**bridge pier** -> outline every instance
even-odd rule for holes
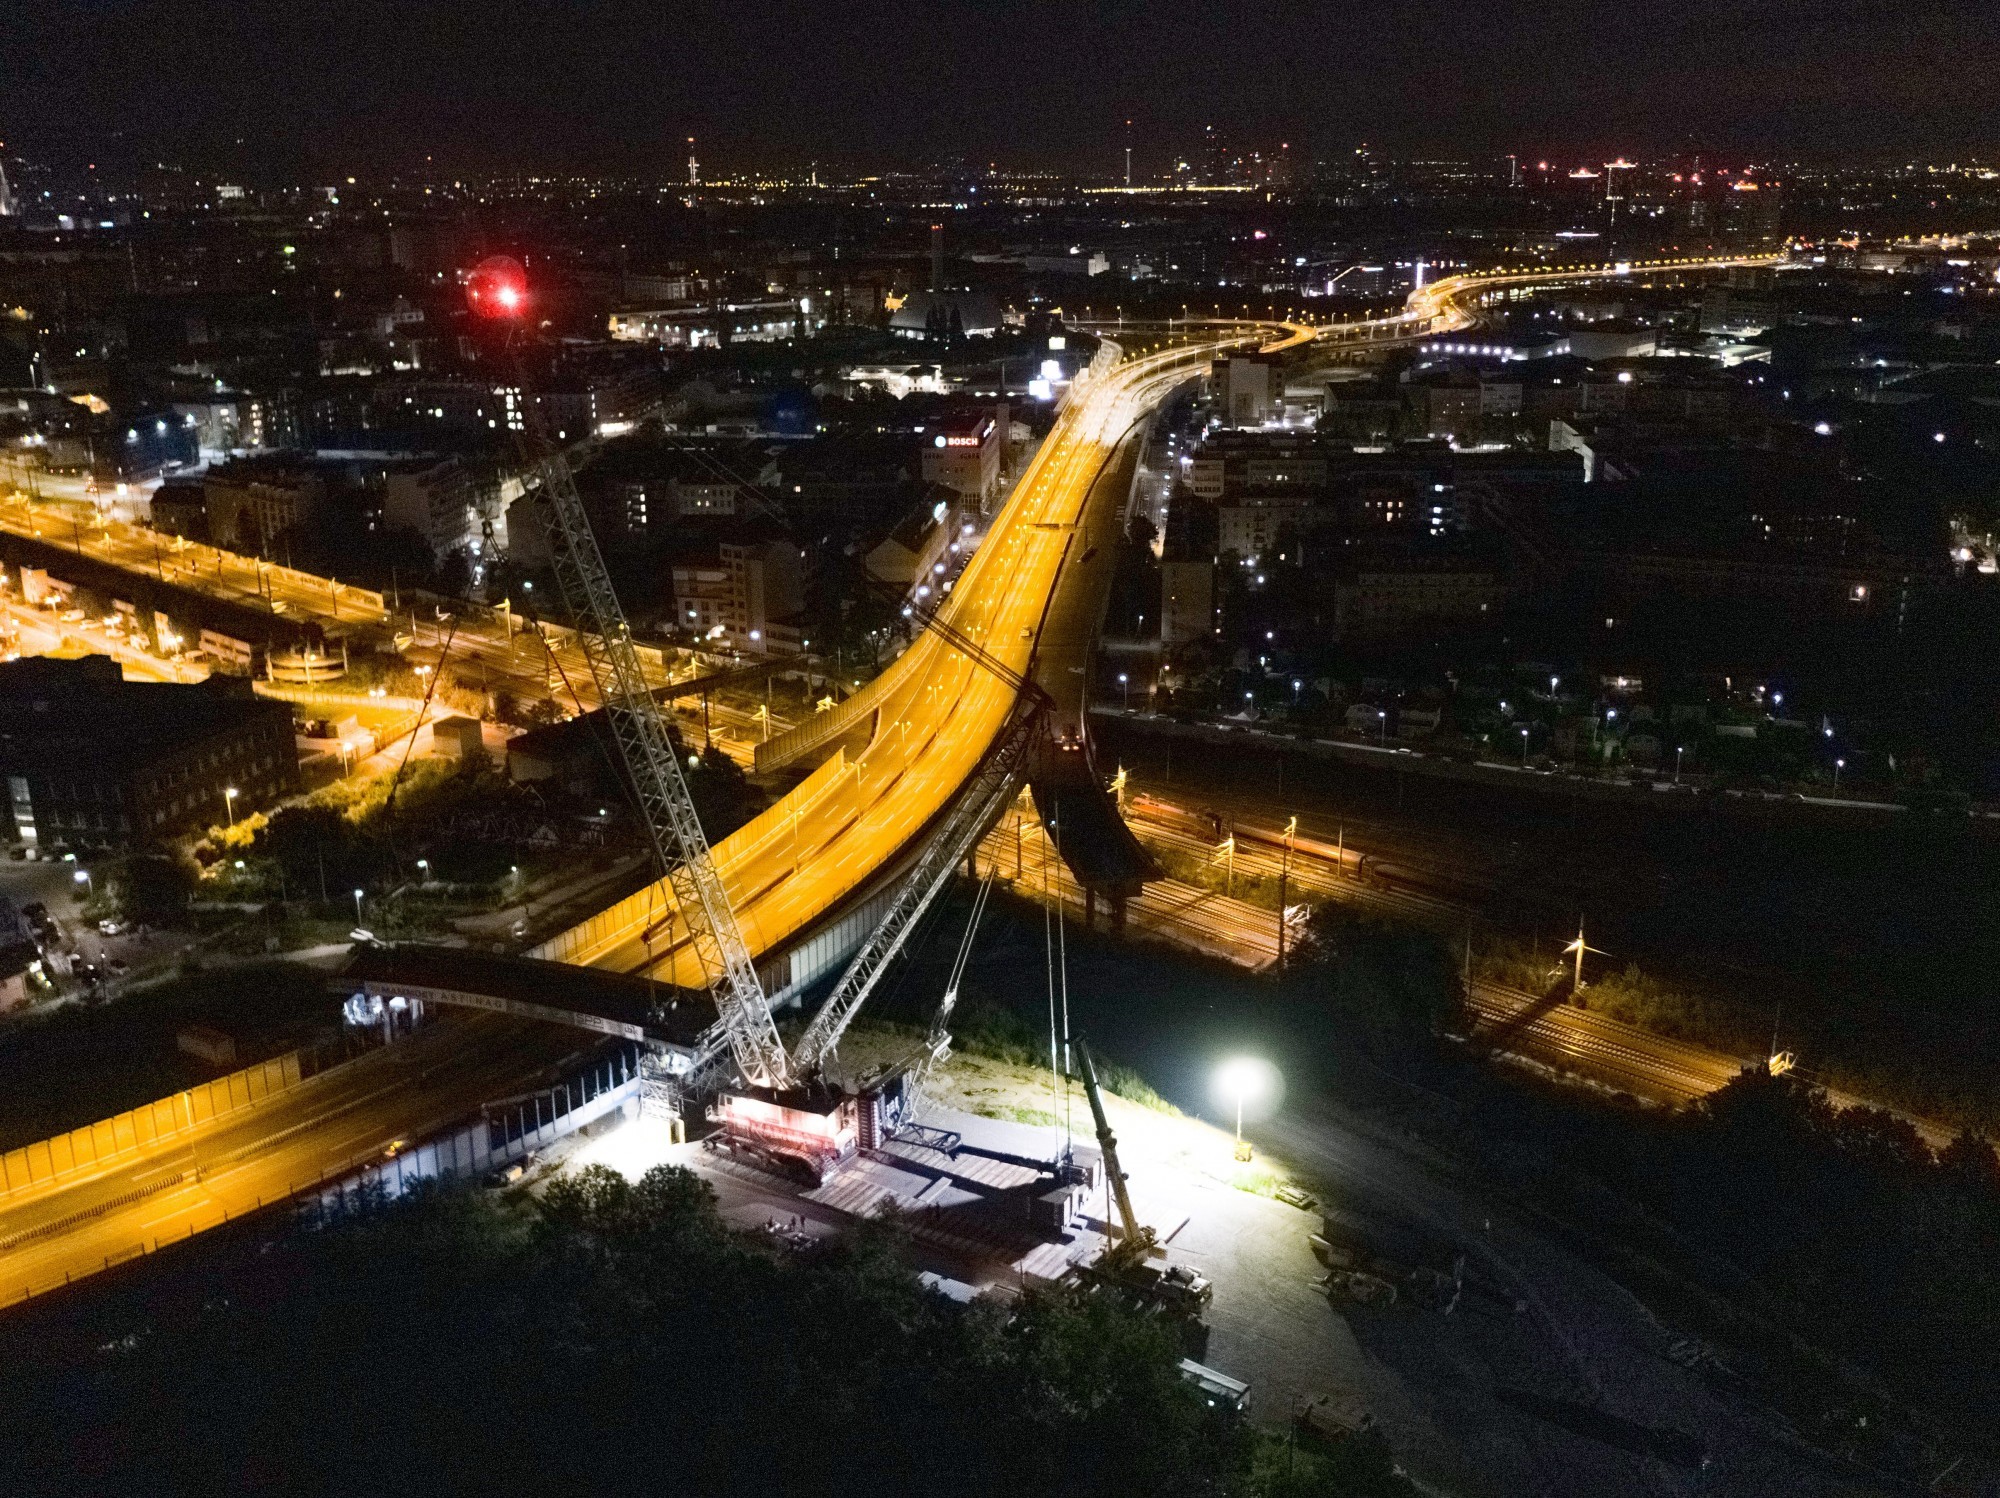
[[[1100,889],[1097,885],[1086,884],[1081,886],[1084,906],[1083,924],[1085,930],[1095,930],[1100,897],[1104,908],[1108,930],[1114,934],[1122,934],[1126,926],[1128,896],[1125,891],[1115,888]]]

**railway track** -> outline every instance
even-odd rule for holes
[[[1693,1102],[1719,1089],[1757,1062],[1666,1037],[1589,1010],[1494,983],[1474,979],[1465,985],[1463,1010],[1468,1039],[1492,1049],[1612,1081],[1637,1094],[1676,1104]]]

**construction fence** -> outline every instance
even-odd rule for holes
[[[370,1162],[306,1193],[322,1220],[370,1207],[377,1199],[395,1199],[420,1182],[477,1176],[507,1165],[613,1114],[637,1109],[640,1093],[640,1047],[620,1041],[571,1066],[557,1082],[542,1090],[485,1106],[480,1119],[383,1160]]]

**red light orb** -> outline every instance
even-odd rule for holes
[[[525,310],[528,300],[526,273],[519,261],[507,256],[495,256],[487,259],[474,269],[467,281],[467,297],[471,310],[478,316],[497,320],[517,317]]]

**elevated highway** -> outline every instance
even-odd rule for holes
[[[1084,530],[1093,495],[1113,471],[1122,443],[1172,389],[1200,375],[1215,355],[1234,346],[1270,344],[1272,331],[1266,325],[1242,327],[1122,362],[1110,343],[1074,389],[1058,421],[939,612],[942,629],[926,629],[888,669],[845,702],[759,747],[758,766],[768,771],[824,753],[818,768],[765,813],[715,847],[715,859],[752,952],[770,955],[798,942],[896,872],[999,740],[1035,662],[1051,612],[1066,586],[1089,577],[1096,547]],[[701,987],[701,976],[663,881],[542,945],[537,956],[641,972],[689,989]],[[785,987],[787,974],[766,980]]]
[[[1521,268],[1447,278],[1413,293],[1405,310],[1391,318],[1333,324],[1218,322],[1184,344],[1129,359],[1107,341],[939,614],[948,631],[927,630],[880,676],[847,701],[757,748],[757,767],[766,773],[823,754],[817,769],[764,814],[715,847],[716,861],[752,952],[766,956],[795,945],[895,873],[998,740],[1016,704],[1021,679],[1034,674],[1052,613],[1062,615],[1064,590],[1084,587],[1095,550],[1083,533],[1094,492],[1111,471],[1120,446],[1173,389],[1199,375],[1214,356],[1245,345],[1279,353],[1315,343],[1396,342],[1468,326],[1494,298],[1554,285],[1777,262],[1779,256],[1755,255]],[[648,974],[664,982],[698,989],[702,977],[662,881],[543,944],[536,956]],[[800,975],[773,967],[766,980],[780,990],[795,985]]]
[[[1451,279],[1420,291],[1404,314],[1370,325],[1224,325],[1203,338],[1120,362],[1110,349],[1071,400],[944,605],[946,632],[927,629],[892,666],[848,703],[758,747],[772,763],[827,756],[790,794],[714,850],[750,946],[766,963],[825,935],[830,924],[866,928],[869,904],[907,865],[1003,735],[1053,619],[1065,619],[1064,589],[1088,585],[1092,544],[1084,529],[1094,499],[1117,502],[1114,460],[1139,421],[1218,353],[1249,344],[1270,349],[1421,336],[1474,319],[1486,299],[1518,289],[1662,269],[1691,270],[1769,262],[1776,257],[1732,257],[1727,260],[1523,271]],[[59,1204],[36,1202],[0,1215],[0,1293],[44,1288],[290,1195],[332,1171],[400,1148],[531,1082],[574,1050],[575,1034],[522,1015],[561,996],[534,983],[518,1005],[476,1003],[521,975],[483,982],[455,957],[439,956],[438,1001],[504,1010],[454,1022],[301,1092],[282,1112],[260,1113],[213,1142],[180,1140],[140,1153]],[[703,987],[664,885],[655,885],[555,937],[531,955]],[[579,1007],[601,1034],[651,1027],[625,1011],[630,997],[604,992]],[[114,546],[78,538],[76,548],[146,576],[156,564],[150,548],[118,556]],[[0,529],[34,530],[33,511],[0,505]],[[349,624],[354,600],[328,586],[326,612]],[[310,583],[295,591],[297,616],[315,613]],[[363,625],[394,627],[384,610]],[[495,652],[511,655],[514,642],[503,633]]]
[[[1182,330],[1180,343],[1133,358],[1107,342],[939,613],[944,630],[925,630],[891,667],[848,701],[756,747],[757,766],[767,771],[818,758],[818,768],[765,813],[716,847],[716,859],[751,949],[763,959],[786,952],[894,876],[997,741],[1015,707],[1020,679],[1034,673],[1053,608],[1061,618],[1064,589],[1087,587],[1095,547],[1082,532],[1093,492],[1111,471],[1120,445],[1173,388],[1199,375],[1216,354],[1248,345],[1269,351],[1390,345],[1468,326],[1496,298],[1560,285],[1778,263],[1774,254],[1515,267],[1446,278],[1414,292],[1393,316],[1327,324],[1220,321]],[[400,613],[376,595],[203,548],[161,547],[159,538],[110,523],[82,529],[64,519],[50,540],[65,532],[78,554],[143,576],[280,604],[288,618],[352,630],[396,631]],[[544,943],[534,955],[649,976],[689,988],[703,986],[665,882],[649,887]],[[594,696],[580,653],[559,641],[552,661],[536,639],[466,619],[459,623],[452,654],[476,658],[519,690]],[[0,531],[47,532],[42,508],[19,501],[0,504]],[[443,626],[405,614],[418,647],[442,644]]]
[[[1450,276],[1412,291],[1402,311],[1386,317],[1311,325],[1312,341],[1335,346],[1393,344],[1460,330],[1476,323],[1486,305],[1512,295],[1601,281],[1701,273],[1741,267],[1772,267],[1787,262],[1783,253],[1753,253],[1727,256],[1700,255],[1659,257],[1637,260],[1614,260],[1561,267],[1526,265]]]

